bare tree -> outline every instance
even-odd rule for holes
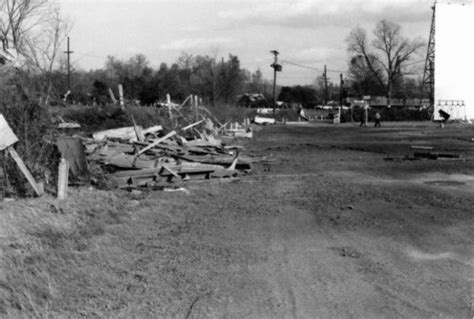
[[[386,90],[387,103],[390,107],[391,101],[391,97],[392,85],[397,78],[403,75],[403,70],[404,64],[411,59],[418,49],[424,45],[420,39],[411,40],[402,36],[401,31],[401,27],[397,24],[386,20],[382,20],[376,24],[374,31],[374,39],[370,43],[365,30],[359,27],[352,30],[347,39],[348,47],[348,51],[364,60],[362,64],[358,59],[358,65],[353,66],[361,70],[369,71],[380,84],[384,86]]]
[[[4,48],[15,49],[19,52],[21,52],[25,44],[24,39],[30,35],[38,25],[42,24],[48,15],[51,1],[49,0],[0,0],[0,33],[2,37],[2,41]]]
[[[68,19],[63,17],[58,6],[53,5],[49,9],[49,13],[42,24],[40,33],[28,36],[24,38],[25,46],[23,51],[28,61],[30,66],[40,72],[45,79],[41,88],[40,94],[43,98],[42,104],[48,105],[52,90],[52,75],[54,68],[59,66],[59,56],[60,48],[66,36],[70,29],[70,23]]]
[[[3,50],[4,54],[14,60],[16,66],[40,76],[43,78],[38,88],[39,94],[42,98],[41,104],[47,105],[52,89],[52,73],[58,62],[58,55],[62,42],[70,27],[69,21],[61,15],[59,7],[54,0],[0,0],[0,38],[2,42]]]

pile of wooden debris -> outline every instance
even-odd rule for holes
[[[224,145],[213,128],[206,124],[206,120],[204,119],[185,127],[167,132],[166,133],[160,125],[145,129],[137,125],[93,133],[93,139],[81,138],[86,147],[87,160],[97,163],[105,170],[112,185],[122,189],[132,189],[144,187],[149,187],[157,189],[190,181],[217,179],[234,179],[251,171],[251,163],[256,160],[241,154],[243,147]]]

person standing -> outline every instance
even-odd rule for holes
[[[374,127],[381,127],[380,120],[381,122],[381,116],[379,112],[377,111],[375,115],[375,122]]]

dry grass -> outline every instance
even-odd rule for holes
[[[84,269],[82,265],[93,265],[103,259],[96,256],[105,252],[97,251],[97,245],[93,244],[98,238],[107,236],[106,227],[121,223],[127,216],[123,209],[125,200],[111,194],[94,190],[75,190],[68,200],[61,203],[50,197],[7,203],[3,203],[0,213],[0,234],[3,239],[1,248],[0,305],[0,315],[28,317],[50,317],[57,314],[62,305],[65,295],[71,295],[77,288],[74,283],[92,269],[89,267]]]

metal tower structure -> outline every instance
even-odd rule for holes
[[[432,18],[428,45],[426,58],[425,62],[421,98],[423,98],[425,92],[428,92],[429,96],[430,103],[430,107],[434,107],[434,83],[435,61],[435,21],[436,1],[432,7],[433,14],[432,12]]]

